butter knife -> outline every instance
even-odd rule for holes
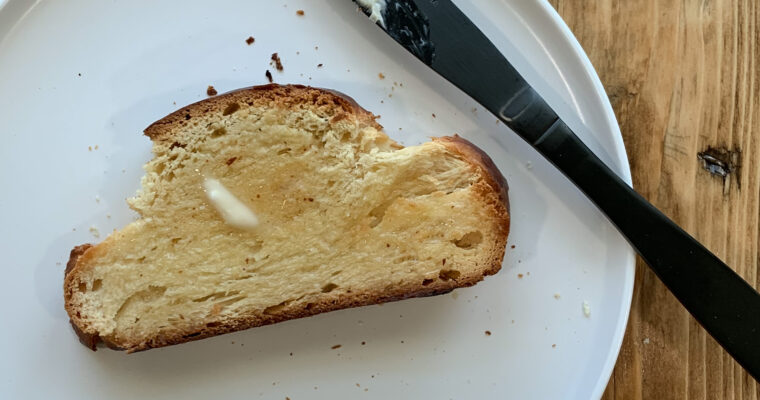
[[[475,25],[449,0],[355,0],[362,10],[382,29],[417,58],[486,108],[551,162],[598,207],[691,314],[755,379],[760,379],[760,294],[723,262],[627,185],[591,151]]]

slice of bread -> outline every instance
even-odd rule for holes
[[[475,146],[457,136],[437,138],[418,146],[402,147],[388,137],[369,112],[339,93],[302,86],[267,85],[234,91],[187,106],[150,125],[144,132],[153,142],[154,158],[146,165],[141,190],[128,203],[141,217],[96,245],[81,245],[72,250],[64,281],[65,307],[82,342],[93,349],[100,340],[110,347],[131,352],[164,346],[338,309],[448,292],[457,287],[470,286],[500,270],[509,228],[508,184],[489,158]],[[256,227],[227,223],[222,210],[210,201],[204,185],[211,179],[216,180],[259,219]]]

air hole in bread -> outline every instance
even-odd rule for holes
[[[102,286],[102,281],[101,279],[97,279],[93,281],[92,290],[93,292],[99,290]]]
[[[206,328],[207,327],[211,328],[219,326],[221,324],[218,322],[210,322],[206,324]]]
[[[313,272],[319,269],[319,265],[314,264],[312,265],[305,266],[301,268],[300,267],[300,272],[305,273]]]
[[[342,270],[338,270],[336,271],[332,273],[331,272],[331,276],[336,276],[340,274],[341,272],[342,274]]]
[[[457,270],[451,269],[447,270],[440,270],[439,277],[442,281],[454,280],[458,279],[461,275],[461,272]]]
[[[218,293],[213,293],[209,295],[198,298],[191,300],[194,302],[203,302],[216,297],[216,296],[220,296],[220,297],[224,295],[224,292],[216,292]]]
[[[256,253],[260,251],[263,247],[263,243],[265,243],[261,240],[255,240],[251,245],[250,249],[252,253]],[[256,261],[256,258],[252,257],[249,257],[248,262],[252,263]]]
[[[483,239],[483,234],[479,231],[473,231],[475,232],[470,232],[466,234],[459,239],[452,241],[456,246],[463,249],[471,249],[477,247],[481,243]]]
[[[388,208],[395,200],[394,198],[393,200],[389,200],[376,207],[370,211],[369,216],[374,218],[370,222],[369,227],[373,228],[377,227],[382,221]]]
[[[219,137],[224,135],[227,134],[227,131],[225,127],[220,127],[215,129],[214,129],[211,134],[211,137],[216,138],[214,137]]]
[[[395,263],[403,263],[409,261],[414,260],[414,257],[410,255],[403,255],[399,257],[398,257],[395,259],[394,260]]]
[[[125,300],[117,311],[114,319],[117,321],[123,320],[123,318],[127,318],[141,312],[152,303],[158,301],[164,294],[167,288],[163,286],[156,286],[150,285],[147,289],[141,290],[134,293]]]
[[[224,109],[223,114],[225,116],[230,115],[239,110],[241,106],[237,103],[233,102],[233,103],[228,104],[226,108]]]
[[[170,240],[172,245],[175,245],[181,241],[183,239],[180,237],[175,237]]]
[[[178,142],[179,141],[175,141],[170,145],[169,150],[170,151],[171,151],[175,148],[184,148],[188,145]]]
[[[282,302],[277,305],[268,307],[264,309],[263,313],[269,315],[271,315],[276,314],[284,309],[292,300],[290,299]]]
[[[289,148],[286,148],[282,149],[277,152],[277,155],[282,155],[289,154],[291,152],[291,148],[287,147]]]
[[[338,287],[339,286],[333,283],[329,283],[322,287],[322,293],[328,293]]]
[[[340,141],[343,143],[349,142],[352,136],[352,135],[350,131],[344,131],[341,136]]]
[[[243,300],[248,296],[243,295],[241,296],[240,296],[221,301],[215,304],[216,307],[225,307]]]
[[[79,292],[84,293],[87,291],[86,283],[84,282],[80,282],[78,286],[78,288]]]
[[[425,286],[426,286],[434,282],[434,279],[425,279],[422,281],[422,285]]]
[[[164,163],[160,163],[155,166],[154,171],[156,174],[161,175],[163,172],[166,166],[166,164]]]
[[[240,293],[239,291],[228,291],[224,292],[216,292],[209,295],[194,299],[193,302],[203,302],[209,300],[216,300],[222,298],[236,295]]]

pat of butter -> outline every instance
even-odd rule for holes
[[[217,180],[212,178],[206,178],[203,184],[207,198],[223,218],[227,224],[243,229],[252,229],[257,227],[259,223],[257,217],[252,211]]]
[[[380,26],[384,28],[386,27],[383,19],[383,14],[385,10],[386,4],[386,0],[355,0],[359,5],[370,13],[369,18],[372,22],[379,23]]]

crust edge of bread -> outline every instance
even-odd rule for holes
[[[83,345],[95,351],[101,342],[111,349],[124,350],[129,353],[183,343],[247,329],[315,315],[331,311],[378,304],[412,298],[434,296],[448,293],[458,288],[472,286],[481,281],[486,276],[496,274],[500,269],[503,250],[500,254],[492,254],[492,266],[481,274],[446,280],[439,280],[425,287],[418,283],[398,287],[390,291],[365,292],[331,296],[318,302],[311,302],[306,304],[298,303],[286,307],[274,314],[266,314],[258,312],[236,318],[224,324],[212,327],[202,324],[188,330],[159,335],[147,341],[128,346],[124,346],[98,334],[86,332],[74,322],[70,321],[74,331]],[[82,253],[75,254],[73,249],[70,262],[75,262]]]
[[[225,115],[234,113],[242,103],[252,106],[256,101],[270,101],[274,105],[282,107],[290,107],[309,100],[315,106],[337,107],[338,112],[333,116],[333,122],[346,117],[353,117],[362,122],[381,131],[382,126],[376,122],[376,117],[370,112],[363,108],[352,98],[338,91],[293,84],[293,85],[268,84],[237,89],[190,104],[175,111],[151,124],[144,130],[144,134],[155,142],[171,141],[175,130],[182,127],[186,122],[210,112],[221,112]]]
[[[164,333],[142,342],[123,345],[99,334],[88,332],[71,318],[70,322],[81,343],[95,351],[99,342],[114,350],[125,350],[129,353],[178,344],[293,319],[301,318],[331,311],[395,301],[409,298],[433,296],[447,293],[457,288],[473,286],[487,276],[495,274],[500,270],[505,251],[510,224],[508,185],[504,177],[487,154],[470,142],[455,135],[451,137],[439,137],[431,139],[459,155],[473,166],[483,178],[476,188],[477,192],[491,208],[499,234],[489,255],[490,266],[470,274],[462,274],[459,278],[439,279],[427,285],[412,283],[389,290],[371,291],[329,295],[318,302],[294,302],[271,314],[257,311],[231,319],[222,324],[211,326],[201,323],[188,329]],[[240,89],[207,99],[182,108],[155,122],[145,129],[145,134],[155,142],[171,142],[176,128],[181,127],[182,122],[205,113],[227,109],[231,103],[253,98],[273,101],[280,106],[290,106],[281,96],[295,96],[301,100],[308,98],[316,102],[329,102],[340,107],[341,111],[332,118],[351,117],[378,129],[383,129],[375,120],[375,116],[358,105],[352,98],[335,91],[298,85],[283,86],[271,84]],[[87,251],[96,246],[90,244],[83,244],[72,249],[65,269],[64,282],[65,308],[70,317],[77,312],[68,300],[67,291],[68,276],[77,269],[80,259],[93,255]]]

